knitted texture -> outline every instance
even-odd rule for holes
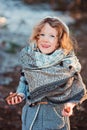
[[[75,86],[74,77],[72,80],[72,78],[77,71],[80,70],[81,66],[76,58],[76,57],[73,52],[67,55],[68,56],[64,55],[64,50],[60,48],[60,49],[55,51],[55,52],[50,55],[46,55],[36,50],[34,50],[30,47],[28,46],[22,50],[20,54],[20,62],[22,66],[23,70],[25,74],[25,77],[27,81],[29,86],[30,98],[31,99],[29,99],[31,103],[38,101],[46,97],[50,100],[51,100],[62,103],[63,102],[68,100],[72,101],[71,100],[75,102],[75,101],[79,101],[82,97],[84,93],[84,87],[81,86],[82,84],[78,87],[77,83]],[[74,67],[70,68],[68,68],[72,66]],[[61,67],[61,63],[62,61],[62,65]],[[69,63],[66,62],[69,61]]]

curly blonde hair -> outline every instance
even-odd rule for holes
[[[33,32],[30,38],[30,41],[33,42],[37,42],[37,41],[39,37],[38,37],[40,33],[42,28],[43,28],[46,23],[48,23],[51,27],[56,29],[58,32],[58,41],[59,47],[60,47],[69,51],[73,50],[74,48],[73,39],[71,38],[69,30],[66,24],[62,22],[59,18],[55,17],[48,17],[44,18],[41,22],[40,20],[39,24],[37,24],[34,28]]]

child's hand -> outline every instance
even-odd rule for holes
[[[76,104],[74,103],[67,103],[64,108],[62,112],[62,115],[65,116],[71,116],[73,113],[73,109]]]
[[[10,105],[14,105],[19,103],[23,101],[23,97],[17,94],[18,93],[12,93],[11,91],[10,95],[6,98],[7,103]]]

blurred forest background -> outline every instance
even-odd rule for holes
[[[81,75],[82,75],[84,82],[87,87],[87,50],[86,52],[87,46],[87,0],[6,0],[0,0],[0,130],[21,130],[21,114],[22,108],[25,102],[25,101],[22,103],[18,105],[12,106],[7,105],[5,101],[5,97],[8,95],[10,91],[15,92],[19,81],[21,68],[19,63],[18,62],[18,55],[20,50],[26,45],[30,35],[32,31],[33,26],[41,19],[47,16],[57,16],[61,18],[69,27],[71,32],[73,35],[77,40],[79,48],[77,51],[77,55],[81,63],[82,67]],[[79,107],[75,107],[73,116],[70,117],[71,125],[71,130],[87,130],[87,101],[85,100]]]

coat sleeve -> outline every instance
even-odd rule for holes
[[[22,71],[20,79],[19,84],[16,91],[18,94],[19,95],[21,95],[25,98],[27,98],[28,94],[29,96],[29,91],[27,82],[23,72]]]

